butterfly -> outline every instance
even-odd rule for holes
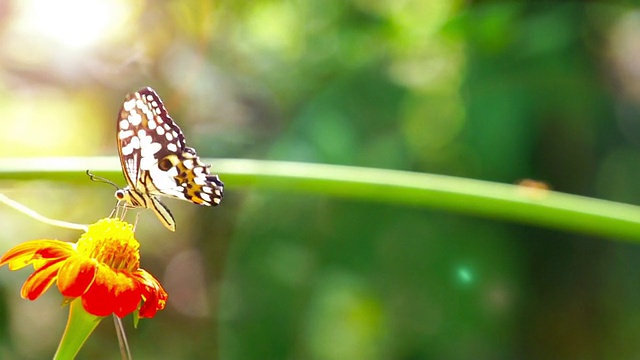
[[[116,191],[115,197],[125,208],[148,208],[153,210],[163,225],[171,231],[175,231],[175,221],[170,211],[157,197],[163,196],[179,199],[202,205],[211,206],[219,205],[223,197],[224,184],[217,175],[211,174],[208,166],[202,162],[193,148],[186,146],[184,135],[181,130],[169,115],[161,99],[152,88],[148,87],[127,95],[118,115],[117,132],[117,147],[122,168],[128,185],[124,188]]]

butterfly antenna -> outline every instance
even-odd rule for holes
[[[117,184],[110,180],[105,178],[91,173],[90,170],[87,170],[86,173],[89,177],[91,181],[109,184],[117,189],[121,189],[120,188]]]

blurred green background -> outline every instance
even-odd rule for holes
[[[258,0],[254,1],[0,0],[0,157],[78,156],[116,156],[115,120],[125,94],[146,85],[155,88],[192,145],[202,157],[286,160],[408,170],[511,183],[526,179],[542,180],[557,191],[635,204],[640,204],[640,14],[631,1],[566,3],[423,0]],[[442,211],[246,187],[227,182],[223,205],[213,209],[171,200],[166,202],[176,217],[179,230],[170,234],[149,211],[142,214],[136,235],[142,244],[142,266],[157,276],[170,294],[167,309],[133,329],[131,318],[124,318],[134,359],[167,359],[632,359],[640,357],[640,285],[640,245],[464,216]],[[19,298],[19,288],[30,271],[13,272],[0,268],[0,359],[40,359],[52,357],[65,325],[67,311],[55,289],[33,303]],[[3,193],[50,217],[87,224],[108,215],[114,203],[112,188],[91,182],[69,183],[44,180],[1,183]],[[75,241],[80,233],[44,225],[0,205],[0,252],[29,239],[52,238]],[[79,359],[118,359],[117,339],[110,320],[106,318],[81,351]]]

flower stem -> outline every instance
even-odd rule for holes
[[[77,298],[71,302],[70,307],[68,321],[61,341],[54,357],[54,360],[63,360],[74,359],[76,355],[86,340],[102,319],[104,317],[95,316],[90,314],[83,308],[81,299]]]

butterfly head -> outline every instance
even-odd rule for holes
[[[119,201],[127,201],[128,196],[127,192],[123,189],[117,189],[114,194],[115,198]]]
[[[123,204],[124,207],[133,208],[148,208],[154,211],[165,227],[166,227],[171,231],[175,231],[175,221],[172,214],[167,207],[154,196],[147,193],[136,190],[126,186],[125,188],[116,190],[114,195],[118,201],[118,205]]]
[[[114,196],[118,201],[120,203],[127,207],[131,208],[142,207],[147,207],[148,201],[145,200],[145,195],[138,192],[133,191],[128,186],[124,188],[120,188],[115,191]]]

